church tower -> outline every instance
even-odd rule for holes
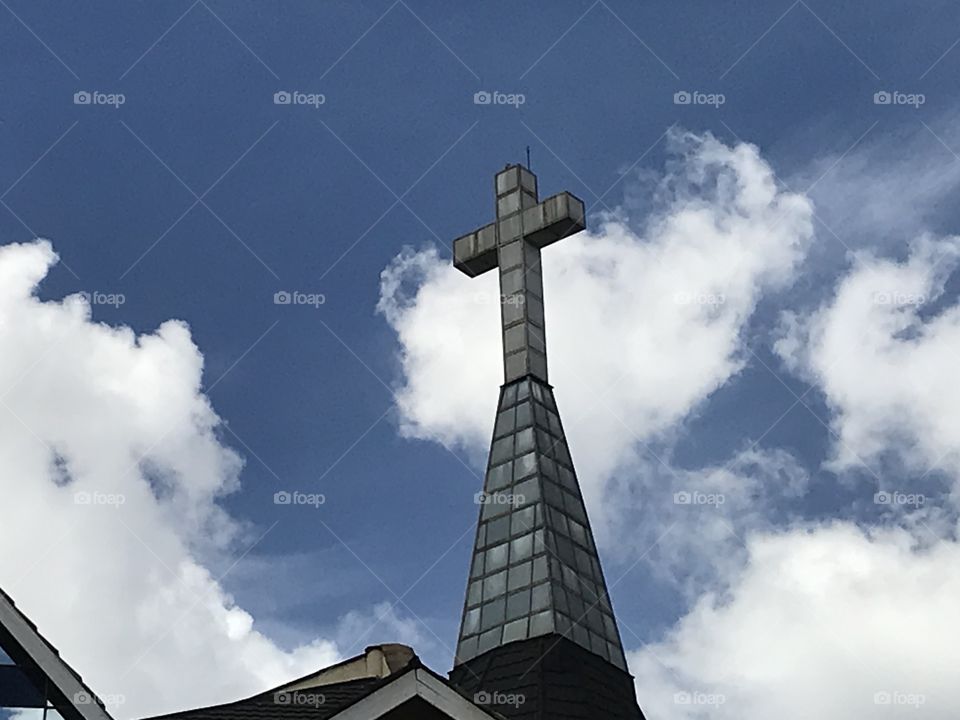
[[[506,717],[540,720],[560,718],[602,720],[642,720],[595,543],[547,370],[541,259],[541,248],[585,229],[584,203],[566,191],[539,202],[536,175],[520,165],[509,165],[495,177],[496,221],[454,241],[454,266],[472,277],[496,268],[499,272],[505,383],[501,388],[455,661],[451,684]]]

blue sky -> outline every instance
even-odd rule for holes
[[[810,481],[802,497],[764,509],[773,527],[794,519],[860,518],[856,498],[868,497],[888,478],[862,469],[823,467],[833,454],[836,404],[808,372],[791,372],[773,347],[784,310],[809,312],[827,302],[851,266],[849,251],[870,248],[880,256],[905,260],[910,237],[921,228],[944,234],[956,227],[951,126],[960,56],[954,3],[870,2],[843,5],[821,2],[487,2],[480,5],[412,0],[357,2],[101,2],[92,7],[42,1],[4,0],[0,9],[0,245],[49,238],[60,260],[39,287],[39,298],[56,301],[76,292],[123,294],[123,305],[92,305],[92,320],[149,334],[170,317],[185,321],[204,361],[202,390],[223,422],[216,436],[245,460],[238,489],[218,502],[244,530],[233,545],[195,550],[239,605],[283,648],[337,633],[345,614],[402,598],[400,625],[373,630],[368,641],[388,641],[399,626],[423,641],[425,658],[440,672],[448,669],[462,600],[483,458],[469,440],[454,436],[448,446],[406,433],[392,393],[408,383],[397,331],[377,309],[381,275],[405,246],[449,255],[449,240],[492,219],[491,175],[506,163],[521,161],[529,145],[543,195],[569,189],[597,211],[621,209],[628,227],[641,228],[651,205],[649,190],[673,163],[668,128],[711,134],[727,146],[754,143],[785,191],[806,189],[816,209],[809,250],[786,281],[753,302],[737,334],[739,368],[638,444],[682,471],[723,464],[749,445],[786,451]],[[627,647],[659,641],[694,604],[683,580],[667,579],[636,546],[605,555],[607,578],[624,576],[613,592]],[[877,183],[876,203],[922,195],[888,234],[857,189]],[[883,457],[877,462],[943,495],[942,471]],[[273,503],[275,491],[323,492],[325,506],[296,512]],[[440,391],[487,381],[466,363],[461,372],[431,378]],[[279,290],[323,294],[320,307],[275,305]],[[523,94],[521,107],[474,104],[478,90]],[[324,95],[317,107],[274,104],[278,90]],[[122,106],[74,104],[79,91],[123,94]],[[924,95],[921,106],[875,104],[879,91]],[[676,104],[676,92],[723,94],[721,106]],[[589,311],[571,318],[552,311],[547,287],[548,324],[591,322]],[[925,319],[955,303],[955,281],[945,279],[947,290]],[[497,383],[487,385],[492,410]]]

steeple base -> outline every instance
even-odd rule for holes
[[[550,634],[499,646],[455,667],[449,675],[452,684],[479,705],[496,712],[511,720],[644,720],[644,716],[637,703],[632,676],[562,636]]]

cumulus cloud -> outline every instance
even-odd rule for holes
[[[586,495],[598,498],[617,469],[636,460],[644,442],[669,432],[743,366],[743,330],[764,293],[788,284],[812,236],[811,204],[801,196],[778,189],[771,169],[753,145],[728,146],[708,135],[675,134],[671,141],[674,155],[654,193],[651,212],[640,227],[610,214],[591,219],[594,230],[566,239],[544,251],[544,277],[550,370]],[[432,250],[415,251],[407,249],[383,272],[379,308],[398,336],[400,372],[398,396],[404,434],[467,447],[480,455],[489,443],[498,386],[502,381],[496,272],[472,280],[458,273]]]
[[[940,468],[960,478],[960,389],[948,379],[954,374],[960,343],[960,304],[943,296],[945,283],[960,261],[960,237],[938,239],[923,235],[911,244],[909,256],[901,260],[886,258],[864,251],[853,256],[850,271],[841,279],[832,297],[812,313],[784,315],[781,337],[774,346],[788,367],[821,388],[832,411],[832,425],[836,435],[830,467],[838,471],[877,464],[887,455],[895,452],[911,471],[929,472]]]
[[[253,618],[226,592],[204,557],[230,566],[264,534],[231,518],[217,505],[219,498],[237,488],[242,461],[216,437],[221,421],[201,390],[203,359],[184,323],[170,320],[148,335],[92,322],[88,304],[79,294],[57,301],[40,301],[33,292],[57,258],[48,242],[0,246],[0,536],[0,584],[101,695],[126,701],[110,709],[119,717],[138,716],[233,699],[321,667],[340,658],[336,640],[317,639],[287,650],[257,630]],[[354,627],[360,616],[350,616],[345,627]],[[384,621],[397,627],[395,616],[384,614]]]
[[[755,720],[774,717],[789,720],[814,717],[830,720],[870,717],[946,720],[960,713],[960,689],[954,681],[960,653],[956,639],[960,630],[954,606],[960,593],[960,546],[947,540],[922,549],[910,533],[895,528],[867,533],[845,522],[816,528],[755,534],[748,540],[749,558],[742,571],[731,576],[723,592],[706,593],[662,640],[630,654],[630,666],[637,679],[638,696],[649,717]]]

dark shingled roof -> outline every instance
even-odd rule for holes
[[[421,670],[425,671],[456,693],[463,695],[450,681],[427,668],[415,657],[400,670],[382,678],[366,678],[293,690],[283,690],[299,682],[295,680],[278,687],[244,699],[220,705],[187,710],[153,717],[144,720],[327,720],[380,689],[410,672]],[[414,698],[390,713],[388,717],[401,719],[409,717],[425,720],[444,718],[448,716],[419,698]],[[290,702],[279,701],[277,695],[296,695],[301,695],[304,701],[299,702],[293,697]],[[483,707],[486,712],[495,717],[501,716],[489,708]],[[306,702],[306,696],[314,696],[315,702]],[[469,701],[473,702],[471,696],[464,696]]]
[[[272,689],[251,697],[220,705],[182,711],[154,717],[149,720],[260,720],[266,717],[279,720],[326,720],[348,706],[368,695],[398,675],[392,675],[385,678],[365,678],[282,693]],[[278,695],[292,696],[296,693],[305,696],[313,696],[314,702],[295,702],[293,697],[289,703],[278,702]]]

